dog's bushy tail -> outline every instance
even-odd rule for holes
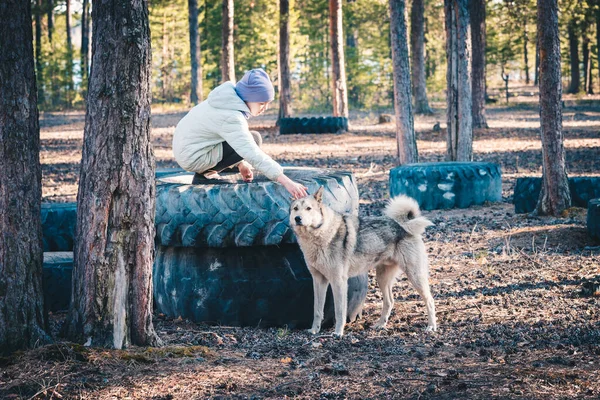
[[[421,235],[428,226],[432,226],[433,223],[421,215],[420,209],[418,203],[411,197],[400,195],[390,200],[385,209],[385,215],[399,223],[407,233],[413,236]]]

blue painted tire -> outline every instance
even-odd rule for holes
[[[295,134],[304,133],[308,134],[323,133],[336,133],[348,130],[348,118],[344,117],[304,117],[300,118],[281,118],[279,121],[280,134]]]
[[[600,241],[600,198],[598,199],[594,199],[589,201],[588,207],[587,220],[587,228],[590,235],[593,238]]]
[[[45,310],[52,312],[62,311],[68,309],[71,296],[72,273],[73,263],[73,252],[45,252],[44,256],[42,283],[43,287]]]
[[[475,205],[479,205],[489,202],[500,202],[502,198],[501,171],[499,164],[483,162],[439,162],[435,163],[422,163],[408,164],[393,168],[390,172],[390,196],[394,197],[401,194],[414,198],[418,202],[421,209],[426,210],[458,208],[465,208]]]
[[[525,177],[518,178],[514,188],[513,202],[515,206],[515,213],[531,213],[536,208],[541,189],[542,181],[542,177]],[[588,202],[593,199],[600,198],[600,177],[572,177],[568,179],[572,206],[586,208],[588,207]]]

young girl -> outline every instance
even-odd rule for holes
[[[266,72],[261,68],[248,71],[237,84],[227,81],[211,91],[207,99],[193,108],[188,113],[177,125],[173,138],[173,153],[178,164],[184,169],[195,173],[194,182],[199,182],[203,178],[216,177],[218,173],[227,168],[237,166],[244,180],[250,182],[253,178],[252,166],[268,178],[283,185],[294,199],[305,197],[308,189],[303,185],[292,180],[285,175],[281,166],[259,148],[262,139],[259,133],[249,130],[247,119],[251,116],[258,116],[267,110],[269,104],[274,98],[274,88]]]

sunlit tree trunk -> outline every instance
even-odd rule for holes
[[[407,41],[406,6],[406,0],[389,0],[390,14],[391,45],[392,53],[394,84],[394,96],[396,131],[398,162],[399,165],[418,162],[418,155],[416,141],[414,131],[414,123],[412,110],[411,91],[410,79],[411,79]]]
[[[39,156],[40,145],[31,17],[31,1],[13,0],[1,0],[0,5],[0,90],[0,233],[0,314],[0,355],[8,354],[15,350],[48,342],[49,338],[45,332],[46,318],[43,305],[42,274],[43,260],[41,218],[41,168]]]
[[[524,17],[523,26],[523,48],[524,66],[525,82],[528,86],[530,84],[529,63],[528,51],[529,37],[528,38],[527,22],[525,18]]]
[[[82,0],[81,32],[81,54],[80,65],[81,63],[82,96],[85,100],[87,96],[89,72],[89,50],[90,28],[90,18],[91,20],[89,5],[89,0]]]
[[[94,346],[122,349],[130,344],[151,345],[160,343],[152,324],[152,269],[154,253],[154,216],[155,210],[154,155],[150,141],[151,55],[147,2],[139,0],[107,0],[93,4],[93,59],[90,80],[77,204],[77,225],[74,248],[73,283],[71,303],[64,332],[69,339]]]
[[[289,0],[280,0],[279,4],[280,8],[279,31],[279,106],[278,123],[281,118],[290,117],[292,109],[291,102],[291,84],[290,61],[290,25]]]
[[[472,123],[474,128],[487,128],[488,126],[485,111],[486,84],[486,15],[485,0],[471,0],[470,5],[470,12],[472,35]]]
[[[346,78],[343,35],[343,23],[342,0],[329,0],[330,22],[331,49],[333,102],[333,115],[340,117],[348,117],[348,98]]]
[[[73,50],[71,32],[71,0],[65,0],[66,9],[65,13],[66,23],[66,40],[67,44],[66,65],[67,91],[67,97],[66,95],[67,105],[70,107],[72,104],[72,97],[74,88],[73,77]]]
[[[447,159],[451,161],[472,161],[472,108],[471,75],[471,44],[468,0],[445,0],[447,75]]]
[[[424,0],[413,0],[411,11],[411,29],[410,36],[412,63],[412,91],[415,107],[414,112],[418,114],[430,114],[432,111],[428,104],[425,73],[425,37],[424,33],[425,25],[425,7]]]
[[[560,42],[558,26],[558,0],[537,0],[537,10],[540,56],[540,117],[542,148],[543,183],[536,209],[536,213],[543,215],[553,215],[557,216],[571,204],[566,168],[562,128],[562,98]]]
[[[191,69],[191,84],[190,101],[192,104],[196,104],[202,100],[202,67],[200,59],[201,52],[198,28],[198,7],[197,0],[188,0],[189,22],[190,49]]]
[[[568,36],[569,48],[570,60],[571,80],[570,85],[568,89],[568,93],[578,93],[580,89],[580,75],[579,62],[578,43],[579,45],[578,37],[576,31],[576,26],[574,21],[571,21],[568,25],[568,30],[567,28]]]
[[[221,66],[222,82],[231,81],[235,83],[234,48],[233,32],[234,28],[234,0],[223,0],[222,7],[222,49]]]

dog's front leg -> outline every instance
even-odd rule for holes
[[[331,283],[334,301],[335,315],[336,324],[335,325],[335,335],[339,337],[343,336],[347,315],[347,292],[348,288],[347,277],[340,277],[335,279],[330,282]]]
[[[311,273],[313,281],[314,303],[313,324],[309,333],[316,334],[320,331],[323,318],[324,314],[324,308],[328,284],[327,279],[318,271],[314,269],[309,267],[309,270]]]

